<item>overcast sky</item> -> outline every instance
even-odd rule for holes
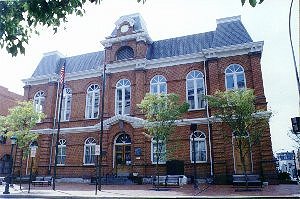
[[[69,22],[62,27],[56,35],[49,29],[44,28],[39,36],[33,36],[26,48],[26,55],[20,55],[13,58],[4,49],[0,49],[0,67],[2,71],[0,75],[0,85],[7,87],[11,91],[23,94],[23,84],[21,80],[31,76],[44,53],[56,50],[67,56],[82,54],[96,51],[103,50],[100,41],[110,34],[114,28],[114,24],[120,16],[139,12],[146,22],[149,35],[154,40],[158,40],[215,30],[216,26],[216,19],[226,17],[241,15],[242,21],[247,30],[254,41],[264,41],[264,48],[262,56],[262,69],[265,92],[269,108],[275,113],[270,122],[273,147],[275,152],[281,149],[291,150],[295,146],[286,135],[291,126],[290,121],[291,117],[299,116],[300,109],[298,103],[298,99],[295,75],[288,35],[288,17],[290,0],[268,0],[254,8],[249,5],[242,7],[239,0],[147,0],[146,4],[139,4],[134,0],[105,0],[99,5],[86,5],[87,14],[83,17],[69,16]],[[292,17],[292,33],[297,63],[299,66],[299,2],[295,1],[293,6]]]

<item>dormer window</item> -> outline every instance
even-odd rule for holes
[[[134,52],[132,48],[128,46],[124,46],[122,47],[117,51],[116,56],[116,60],[125,60],[130,59],[134,57]]]

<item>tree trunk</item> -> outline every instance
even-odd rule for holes
[[[21,149],[20,160],[20,165],[19,178],[20,182],[19,183],[20,187],[19,187],[21,191],[22,187],[21,188],[22,184],[22,173],[23,159],[23,149]]]
[[[248,190],[248,181],[246,169],[245,158],[244,158],[242,146],[243,146],[242,143],[241,137],[238,142],[239,152],[240,158],[242,163],[243,175],[245,176],[246,186],[246,190]]]

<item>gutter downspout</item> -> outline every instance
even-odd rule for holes
[[[53,120],[53,127],[52,136],[50,150],[49,164],[48,169],[48,175],[52,174],[51,173],[51,169],[52,161],[53,152],[54,136],[55,138],[54,134],[55,132],[54,130],[56,126],[56,122],[57,108],[58,104],[59,92],[60,86],[59,81],[55,82],[57,83],[57,90],[56,97],[55,112]]]
[[[206,110],[207,120],[207,124],[209,136],[209,145],[210,155],[209,153],[210,157],[210,174],[212,178],[214,174],[213,173],[213,164],[212,155],[211,138],[211,131],[209,118],[210,118],[208,106],[208,102],[206,99]],[[204,68],[205,84],[205,92],[207,95],[207,74],[206,70],[207,64],[207,58],[206,58],[204,53],[202,51],[204,58]]]

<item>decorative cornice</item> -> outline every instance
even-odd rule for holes
[[[122,36],[118,37],[110,37],[105,40],[102,40],[100,43],[106,48],[112,46],[112,44],[117,43],[124,41],[133,40],[140,41],[141,39],[146,41],[147,42],[152,43],[152,40],[148,34],[149,33],[143,32],[135,32],[137,33]]]
[[[230,22],[235,21],[241,21],[241,15],[236,16],[228,17],[224,18],[216,19],[216,23],[218,24]]]
[[[94,69],[83,71],[81,71],[73,73],[67,73],[65,76],[65,82],[75,80],[88,78],[97,77],[101,76],[103,72],[103,67],[101,66],[99,67],[96,68],[98,69]],[[23,79],[22,82],[26,85],[34,85],[45,84],[49,82],[55,82],[59,81],[59,75],[57,74],[52,74],[50,75],[45,75],[36,77],[32,77],[27,79]]]

